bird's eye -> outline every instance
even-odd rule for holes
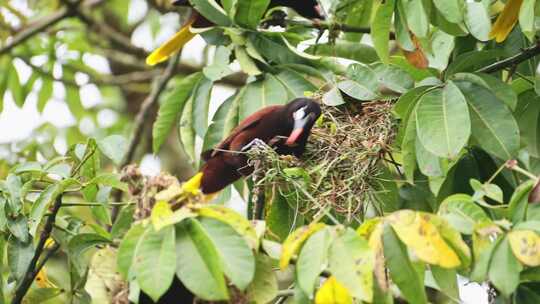
[[[304,118],[306,114],[305,111],[305,109],[308,107],[306,106],[303,107],[293,113],[293,118],[294,120],[298,120]]]

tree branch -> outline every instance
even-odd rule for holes
[[[540,54],[540,40],[533,45],[529,47],[524,49],[519,53],[515,55],[489,65],[478,70],[476,72],[490,73],[494,72],[516,65],[520,63],[536,56]]]
[[[32,24],[28,27],[21,31],[15,36],[6,44],[0,49],[0,55],[7,53],[12,49],[20,44],[21,44],[33,36],[43,31],[47,28],[66,18],[71,16],[73,13],[69,8],[63,7],[58,11]]]
[[[339,23],[332,23],[318,20],[314,21],[302,21],[286,19],[283,19],[283,23],[286,25],[294,25],[323,30],[335,30],[343,32],[357,33],[361,33],[370,34],[372,29],[368,27],[357,27]],[[390,31],[390,39],[395,39],[395,33]]]
[[[36,266],[43,251],[47,240],[50,236],[53,228],[57,213],[60,209],[62,202],[62,195],[59,195],[56,199],[53,205],[51,210],[40,236],[34,255],[31,260],[26,271],[25,275],[20,283],[17,288],[13,299],[12,304],[20,304],[24,296],[27,292],[32,283],[44,262],[40,263],[40,268],[36,267]]]

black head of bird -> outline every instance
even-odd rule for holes
[[[321,114],[321,109],[318,103],[317,103],[311,99],[305,98],[299,98],[286,105],[287,125],[292,127],[291,131],[284,145],[290,146],[299,144],[302,141],[305,146],[305,141],[309,135],[309,133],[315,122]]]

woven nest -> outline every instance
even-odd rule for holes
[[[322,106],[323,118],[322,123],[318,122],[312,130],[305,153],[300,160],[290,156],[279,156],[269,147],[256,149],[250,153],[251,162],[256,168],[255,176],[257,185],[269,189],[275,194],[277,188],[281,195],[285,196],[289,204],[305,215],[310,215],[314,218],[327,215],[340,217],[340,221],[346,220],[350,222],[355,219],[359,220],[363,219],[368,207],[373,206],[376,213],[382,213],[382,207],[377,195],[386,191],[382,185],[384,172],[389,172],[381,162],[386,158],[391,158],[389,151],[396,134],[396,122],[391,113],[392,103],[387,100],[337,107]]]

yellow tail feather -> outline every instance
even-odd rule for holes
[[[203,173],[199,172],[187,181],[182,185],[182,190],[184,193],[188,193],[194,195],[196,195],[201,194],[201,183],[203,175]],[[217,192],[208,194],[202,194],[202,198],[202,202],[207,203],[211,201],[218,195],[220,191]]]
[[[155,65],[166,60],[174,53],[178,51],[189,41],[193,38],[196,34],[190,31],[191,24],[195,21],[195,18],[191,18],[189,22],[185,25],[171,38],[158,48],[151,53],[146,59],[146,63],[149,65]]]
[[[186,193],[190,193],[195,195],[200,193],[200,190],[203,173],[199,172],[187,181],[182,185],[182,191]]]
[[[518,20],[520,8],[523,0],[509,0],[506,4],[503,10],[495,22],[489,35],[489,39],[495,39],[497,43],[505,40],[511,31]]]

